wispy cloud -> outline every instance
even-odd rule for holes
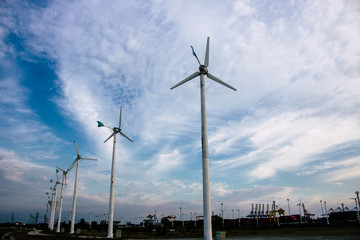
[[[193,45],[202,62],[204,58],[206,37],[210,36],[210,72],[238,89],[234,92],[210,80],[206,80],[206,89],[213,202],[232,198],[240,205],[250,201],[271,199],[290,195],[297,197],[306,196],[303,189],[288,185],[272,186],[268,182],[299,171],[298,177],[311,177],[319,173],[333,183],[351,179],[343,174],[349,169],[351,159],[357,159],[357,154],[341,159],[341,164],[335,166],[329,155],[340,146],[348,145],[347,151],[355,147],[352,143],[359,141],[357,134],[360,130],[358,109],[360,105],[358,93],[360,39],[359,16],[356,11],[357,3],[344,1],[274,2],[236,1],[224,4],[215,1],[184,4],[180,1],[126,2],[99,3],[95,2],[52,1],[42,4],[22,2],[7,2],[2,15],[0,54],[1,65],[7,68],[11,74],[1,74],[0,88],[1,116],[5,116],[0,128],[2,134],[1,142],[22,143],[29,162],[49,166],[44,160],[49,159],[65,168],[75,156],[75,151],[69,143],[77,139],[82,155],[94,155],[100,160],[92,164],[81,164],[79,188],[85,202],[93,194],[95,204],[101,205],[109,187],[109,173],[112,155],[112,142],[102,143],[112,132],[96,126],[97,119],[112,127],[118,125],[119,107],[123,106],[122,129],[134,140],[134,144],[119,136],[116,169],[117,203],[135,205],[142,209],[148,209],[160,203],[170,209],[175,203],[201,209],[193,199],[201,200],[201,154],[199,80],[195,79],[172,91],[168,89],[198,69],[197,63],[191,54],[190,45]],[[16,62],[16,57],[36,64],[36,58],[51,63],[55,78],[52,83],[58,90],[51,99],[58,108],[59,119],[70,131],[66,133],[52,129],[28,102],[34,83],[24,86],[22,79],[31,77],[22,74]],[[22,49],[16,47],[8,37],[12,34],[21,40]],[[70,176],[67,197],[71,196],[70,186],[74,181]],[[349,176],[357,178],[354,170]],[[19,158],[26,155],[18,153]]]

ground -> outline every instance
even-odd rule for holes
[[[248,237],[252,236],[257,237],[265,236],[280,237],[280,236],[284,237],[319,236],[349,236],[360,237],[360,225],[339,225],[337,226],[293,226],[265,228],[241,229],[226,230],[226,237]],[[87,232],[83,231],[82,235],[71,235],[63,233],[59,234],[52,232],[44,232],[33,229],[0,229],[2,240],[10,239],[21,240],[58,240],[92,239],[106,239],[106,232],[89,235],[93,232]],[[165,239],[174,238],[202,238],[202,232],[168,232],[164,235],[157,234],[155,231],[150,234],[146,233],[131,233],[127,234],[124,230],[123,239],[156,239],[167,238]]]

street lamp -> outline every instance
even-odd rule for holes
[[[349,198],[351,199],[354,199],[355,201],[355,208],[357,212],[357,218],[360,225],[360,218],[358,205],[357,201],[357,197],[353,198]]]
[[[296,205],[299,206],[299,214],[300,220],[300,224],[302,224],[301,213],[301,201],[300,199],[299,204]]]
[[[222,225],[224,228],[224,213],[223,215],[224,210],[223,207],[223,203],[221,203],[221,207],[222,217]]]
[[[322,200],[320,200],[321,206],[322,215],[321,215],[323,218],[324,214],[323,209]]]
[[[289,215],[288,213],[289,217],[291,215],[290,210],[289,199],[287,199],[288,205],[288,209]]]
[[[237,209],[238,213],[239,225],[239,229],[241,227],[240,218],[240,209]]]
[[[194,212],[194,225],[196,228],[196,220],[197,222],[196,216],[196,212]]]
[[[327,222],[328,226],[329,224],[328,213],[327,212],[326,201],[324,201],[325,211]]]
[[[181,222],[182,220],[182,207],[180,207],[180,217],[179,218]]]

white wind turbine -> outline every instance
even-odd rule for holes
[[[62,180],[61,186],[62,184],[60,198],[60,203],[58,217],[57,229],[56,232],[60,232],[60,228],[62,212],[62,205],[63,197],[64,183],[66,186],[66,176],[68,172],[69,171],[66,171],[58,167],[57,166],[57,171],[62,171],[63,175]]]
[[[203,66],[200,62],[192,46],[191,46],[193,54],[196,58],[199,64],[199,70],[172,87],[171,90],[189,81],[198,76],[200,76],[200,82],[201,104],[201,121],[202,143],[202,159],[203,181],[203,197],[204,231],[204,240],[212,240],[211,212],[210,191],[209,168],[208,142],[207,131],[206,111],[205,92],[205,74],[210,79],[223,85],[235,91],[237,90],[213,75],[209,73],[207,68],[209,64],[209,38],[208,36],[207,41],[205,59]]]
[[[49,194],[48,192],[46,193],[48,196],[48,204],[50,207],[50,215],[48,221],[48,228],[51,229],[51,225],[52,213],[53,201],[54,193]],[[54,182],[51,179],[50,178],[50,183]],[[50,186],[50,190],[53,190],[52,186],[51,188]],[[49,196],[50,194],[51,196],[51,197]]]
[[[86,158],[81,156],[75,141],[74,142],[77,153],[77,157],[67,170],[68,173],[75,165],[75,163],[77,167],[76,168],[75,178],[74,191],[73,199],[72,214],[71,223],[70,234],[74,234],[75,217],[76,205],[76,201],[77,185],[78,179],[79,161],[80,159],[87,160],[92,160],[97,161],[97,159],[90,158]]]
[[[133,140],[123,133],[121,129],[122,108],[121,106],[120,110],[119,125],[119,127],[114,127],[112,128],[108,126],[105,126],[102,122],[98,121],[97,120],[98,126],[99,127],[105,127],[111,129],[113,132],[104,142],[108,141],[111,137],[115,137],[113,139],[113,147],[112,164],[111,173],[110,190],[109,211],[108,231],[108,235],[107,238],[113,238],[113,221],[114,201],[114,193],[115,173],[115,168],[116,148],[116,141],[117,133],[119,133],[130,141],[133,142]]]
[[[53,230],[54,226],[54,222],[56,209],[57,201],[57,185],[60,184],[57,173],[57,171],[56,170],[56,175],[57,179],[53,188],[49,188],[53,190],[51,204],[50,214],[49,225],[49,229],[52,230]],[[52,180],[49,181],[52,182]]]

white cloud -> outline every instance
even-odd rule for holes
[[[0,211],[6,211],[10,208],[14,209],[12,205],[14,203],[22,204],[15,209],[19,210],[21,209],[27,211],[31,209],[37,209],[42,201],[42,203],[46,204],[46,198],[45,191],[50,191],[48,187],[53,187],[54,186],[48,182],[54,176],[55,170],[51,172],[49,167],[46,167],[42,165],[31,162],[30,159],[22,157],[15,153],[4,149],[0,149],[0,176],[2,184],[0,189],[1,195],[0,201],[2,202]],[[23,198],[27,199],[26,205],[20,203]]]
[[[340,180],[341,181],[352,180],[359,179],[360,177],[360,162],[358,157],[354,157],[356,158],[347,159],[342,161],[340,161],[333,163],[325,163],[326,167],[327,168],[332,169],[326,173],[321,174],[321,179],[325,182],[330,183],[341,184]]]
[[[161,173],[166,174],[166,172],[169,172],[176,168],[179,168],[181,165],[181,161],[182,157],[177,150],[173,150],[172,152],[166,153],[160,153],[158,154],[146,164],[150,167],[149,172],[150,172],[155,175]]]
[[[254,181],[270,179],[284,171],[293,172],[300,169],[309,177],[313,175],[307,164],[318,161],[317,157],[330,151],[336,146],[358,140],[356,133],[360,131],[358,108],[360,104],[358,93],[359,63],[359,29],[354,23],[359,22],[359,16],[354,9],[357,3],[340,1],[325,3],[319,1],[286,3],[238,1],[220,4],[215,1],[184,4],[180,1],[128,2],[101,3],[94,1],[87,2],[55,1],[41,7],[29,3],[9,4],[4,21],[9,29],[1,28],[1,55],[18,51],[4,42],[10,29],[24,40],[25,51],[54,61],[60,95],[54,100],[61,110],[64,120],[84,144],[88,144],[100,162],[80,167],[82,180],[79,186],[85,199],[94,194],[98,203],[103,204],[101,196],[107,193],[112,150],[112,142],[102,143],[112,133],[96,126],[97,119],[110,126],[118,126],[119,105],[123,106],[123,131],[135,140],[133,144],[119,137],[117,149],[117,202],[129,204],[135,200],[143,207],[142,201],[154,206],[160,203],[169,206],[175,202],[201,198],[201,185],[197,179],[181,179],[181,170],[186,176],[195,176],[185,171],[194,168],[188,159],[200,155],[200,113],[199,82],[197,78],[170,92],[169,88],[199,68],[189,46],[193,44],[201,62],[204,57],[206,37],[210,35],[210,72],[238,89],[236,93],[211,81],[206,80],[210,157],[213,171],[220,175],[212,185],[214,199],[251,194],[253,200],[282,197],[292,193],[292,187],[265,187],[255,186],[249,191],[243,190],[250,181],[239,187],[224,173],[230,169],[234,177]],[[15,142],[15,136],[28,132],[22,141],[42,145],[56,139],[50,149],[37,148],[31,152],[33,158],[56,158],[59,149],[54,145],[67,145],[40,121],[26,102],[27,91],[15,77],[0,82],[0,91],[6,93],[11,87],[13,94],[0,94],[0,100],[8,106],[15,106],[16,114],[1,113],[12,125],[7,129],[1,126],[7,134],[5,138]],[[339,165],[337,171],[327,175],[333,183],[345,180],[346,165]],[[242,177],[234,173],[241,168]],[[25,124],[17,124],[30,116]],[[249,201],[245,196],[240,202]]]
[[[233,125],[220,130],[220,133],[215,135],[216,140],[211,140],[216,154],[227,154],[228,150],[237,152],[239,157],[216,162],[214,166],[222,166],[228,169],[250,163],[251,162],[257,165],[249,174],[251,178],[256,179],[268,178],[274,176],[279,170],[286,171],[292,171],[292,169],[300,167],[316,160],[316,155],[327,152],[332,148],[340,144],[350,142],[357,140],[357,133],[360,129],[357,119],[350,117],[340,119],[337,115],[321,116],[310,111],[299,112],[283,113],[270,119],[262,119],[258,120],[253,118]],[[241,147],[242,142],[247,142],[251,150],[244,154],[234,149]]]

